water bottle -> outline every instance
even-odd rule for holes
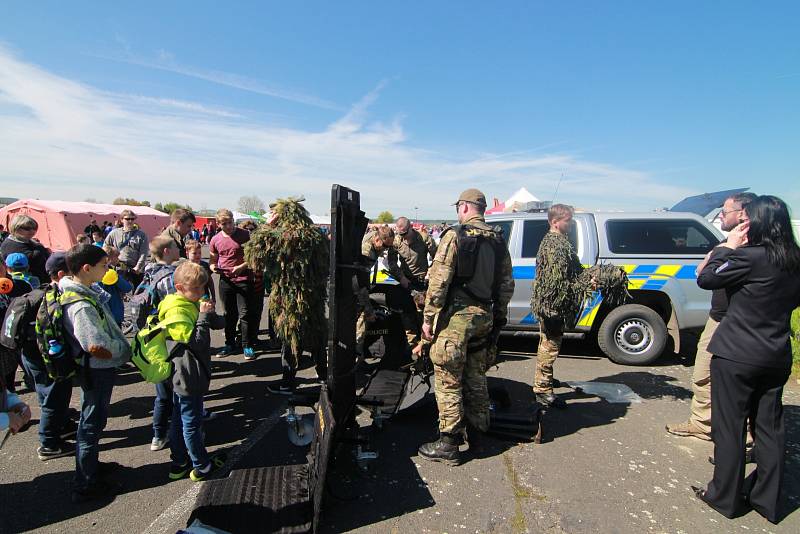
[[[49,340],[49,345],[48,354],[51,361],[60,357],[63,353],[63,348],[59,341],[55,340]]]

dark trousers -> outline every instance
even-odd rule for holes
[[[236,338],[237,322],[241,322],[242,345],[249,346],[256,344],[259,326],[254,316],[257,309],[256,298],[263,298],[263,295],[256,295],[252,283],[248,281],[234,283],[221,277],[219,290],[225,313],[225,343],[229,346],[236,346]]]
[[[170,425],[170,416],[173,411],[173,385],[171,377],[163,382],[155,384],[156,396],[154,400],[153,417],[153,434],[156,439],[164,439],[168,437]]]
[[[62,442],[60,435],[62,430],[67,422],[67,415],[73,386],[71,380],[64,380],[56,382],[49,377],[44,362],[38,357],[27,358],[24,354],[22,357],[23,365],[33,377],[36,392],[41,411],[39,426],[39,439],[42,446],[48,448],[58,448]]]
[[[109,407],[116,376],[116,369],[96,369],[92,368],[88,371],[91,388],[82,385],[81,406],[81,415],[77,433],[76,454],[76,473],[75,480],[77,489],[84,489],[98,482],[99,443],[101,435],[106,425]]]
[[[730,518],[735,517],[742,509],[745,494],[753,509],[772,522],[776,522],[780,517],[781,489],[784,471],[785,435],[782,399],[783,387],[789,377],[790,369],[771,368],[749,365],[715,356],[711,359],[712,407],[711,431],[714,444],[715,465],[713,479],[709,484],[706,495],[707,500],[717,511]],[[755,452],[757,468],[745,482],[745,440],[749,415],[754,421]]]
[[[141,283],[144,277],[143,273],[137,273],[130,267],[123,265],[122,272],[122,276],[124,276],[128,282],[130,282],[135,290]]]

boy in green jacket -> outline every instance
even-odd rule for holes
[[[203,443],[203,398],[209,389],[211,378],[210,329],[224,329],[224,318],[215,314],[213,304],[207,301],[201,302],[209,276],[200,265],[185,261],[179,265],[174,274],[175,293],[166,296],[158,306],[158,322],[168,319],[182,319],[167,326],[167,347],[174,356],[172,360],[174,371],[171,379],[173,388],[172,413],[169,436],[172,463],[169,475],[170,480],[177,480],[189,475],[193,481],[202,481],[224,464],[224,458],[219,455],[209,455]]]

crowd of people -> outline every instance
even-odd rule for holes
[[[264,276],[249,269],[243,260],[243,247],[253,226],[237,227],[229,210],[218,211],[214,234],[209,237],[212,227],[194,228],[196,217],[185,209],[176,209],[161,234],[149,238],[137,225],[135,212],[124,210],[117,226],[105,222],[100,227],[94,219],[76,239],[77,244],[67,251],[50,251],[35,238],[39,229],[36,220],[24,214],[13,218],[0,246],[0,286],[0,316],[28,314],[22,319],[4,321],[9,347],[0,347],[0,380],[3,384],[1,429],[16,433],[30,421],[31,410],[15,395],[17,370],[28,389],[35,392],[40,409],[38,458],[43,461],[70,455],[76,456],[75,486],[72,496],[76,503],[108,495],[110,488],[102,479],[116,464],[99,462],[98,450],[118,367],[131,364],[131,336],[148,325],[164,322],[171,349],[182,346],[182,351],[170,352],[173,371],[169,379],[155,385],[151,450],[171,449],[170,480],[187,477],[201,481],[225,460],[206,453],[202,441],[202,424],[214,416],[201,405],[211,379],[210,360],[212,352],[209,329],[225,327],[227,344],[216,355],[224,358],[243,347],[245,359],[253,359],[264,296]],[[52,350],[55,338],[48,347],[41,347],[40,308],[51,312],[51,304],[59,309],[51,318],[61,331],[64,351],[79,369],[63,377],[53,368],[59,360]],[[77,415],[69,406],[75,384],[81,389],[81,407]],[[209,241],[211,262],[202,261],[202,240]],[[225,315],[215,315],[218,293]],[[211,275],[215,272],[221,277],[218,290]]]
[[[30,408],[14,394],[18,364],[28,388],[35,392],[41,410],[38,456],[41,460],[76,455],[75,502],[107,496],[110,490],[103,477],[115,464],[99,462],[99,440],[105,426],[116,370],[131,360],[131,336],[148,327],[162,327],[173,366],[169,378],[155,384],[152,451],[171,447],[170,479],[203,480],[226,461],[223,456],[209,454],[203,443],[203,424],[215,416],[202,406],[212,378],[210,329],[224,329],[224,344],[216,353],[217,358],[242,353],[245,360],[255,360],[265,296],[269,295],[270,343],[281,346],[283,377],[269,391],[291,394],[301,352],[311,352],[324,379],[324,292],[328,271],[326,235],[314,226],[298,199],[280,200],[270,220],[260,227],[251,222],[237,226],[230,209],[217,211],[214,225],[195,229],[196,217],[188,210],[177,208],[161,234],[150,238],[136,226],[136,214],[125,210],[118,224],[92,222],[69,251],[51,252],[36,240],[37,221],[22,214],[14,218],[0,247],[0,303],[8,324],[8,309],[56,310],[64,343],[43,344],[39,316],[35,334],[21,327],[17,345],[2,349],[0,428],[18,432],[31,418]],[[737,194],[724,201],[721,226],[729,234],[697,268],[697,285],[714,292],[708,323],[700,341],[693,379],[694,396],[689,420],[666,426],[671,435],[714,441],[714,477],[706,489],[695,488],[698,498],[729,518],[751,507],[772,522],[779,521],[784,458],[782,390],[791,370],[789,316],[800,304],[800,250],[794,237],[786,204],[776,197]],[[391,225],[372,225],[364,236],[361,249],[364,272],[373,272],[372,282],[360,274],[353,277],[359,315],[356,328],[357,354],[366,357],[365,335],[376,318],[370,292],[379,261],[385,261],[386,273],[396,280],[409,349],[416,358],[428,354],[433,365],[440,437],[419,447],[420,458],[459,466],[470,443],[488,430],[490,420],[486,372],[495,360],[498,338],[514,288],[511,259],[500,230],[485,223],[486,198],[478,189],[467,189],[455,203],[459,225],[417,228],[404,216]],[[531,308],[541,327],[533,389],[538,403],[548,408],[568,407],[554,392],[553,370],[563,334],[575,316],[556,301],[574,298],[583,269],[567,237],[573,223],[574,208],[558,203],[548,210],[549,231],[539,247]],[[62,350],[79,361],[69,379],[54,379],[53,365]],[[80,418],[76,423],[68,410],[74,382],[81,390]],[[745,462],[758,464],[746,481]],[[202,261],[202,245],[208,244],[209,262]],[[591,289],[601,289],[599,279],[590,278]],[[215,314],[218,301],[224,314]]]

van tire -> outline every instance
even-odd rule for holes
[[[654,362],[660,357],[666,346],[668,335],[666,324],[659,314],[650,308],[637,304],[628,304],[613,309],[604,319],[597,333],[597,340],[600,348],[610,359],[616,363],[627,365],[648,365]]]

